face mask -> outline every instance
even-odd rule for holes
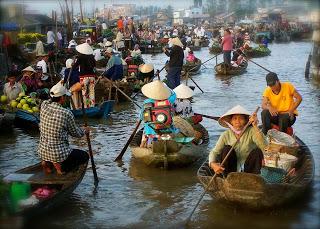
[[[235,134],[240,135],[242,131],[243,130],[237,130],[229,123],[225,121],[224,121],[228,126]]]

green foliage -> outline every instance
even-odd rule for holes
[[[37,33],[19,33],[18,36],[18,43],[20,44],[33,43],[37,42],[37,39],[39,39],[43,41],[45,39],[46,35],[41,34]]]

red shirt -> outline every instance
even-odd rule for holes
[[[123,29],[123,21],[124,20],[120,19],[117,21],[117,25],[118,29]]]
[[[233,49],[232,35],[231,37],[231,35],[227,35],[223,37],[222,41],[223,51],[229,51]]]

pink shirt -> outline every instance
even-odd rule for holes
[[[194,54],[191,54],[189,53],[186,59],[186,60],[190,62],[194,62],[195,61],[195,57]]]
[[[233,49],[232,35],[231,37],[231,35],[227,35],[223,37],[222,41],[223,51],[229,51]]]

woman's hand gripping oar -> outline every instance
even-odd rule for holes
[[[212,177],[204,191],[201,195],[198,201],[186,221],[186,225],[188,224],[194,212],[200,203],[202,199],[209,189],[211,185],[211,184],[215,179],[217,175],[217,173],[215,173],[213,177]],[[223,166],[230,155],[232,151],[236,145],[239,141],[245,131],[246,131],[247,127],[251,124],[250,120],[245,126],[239,136],[236,140],[236,141],[232,146],[223,160],[221,164],[221,166]],[[256,114],[258,111],[260,107],[257,107],[253,114],[252,115]]]
[[[94,177],[94,183],[96,187],[99,181],[96,170],[96,167],[94,161],[92,149],[91,145],[90,134],[87,130],[86,133],[85,131],[88,146],[89,154],[91,162],[91,165]],[[84,124],[86,128],[88,127],[87,118],[86,112],[85,112],[83,96],[81,95],[80,94],[82,105],[82,109]]]

